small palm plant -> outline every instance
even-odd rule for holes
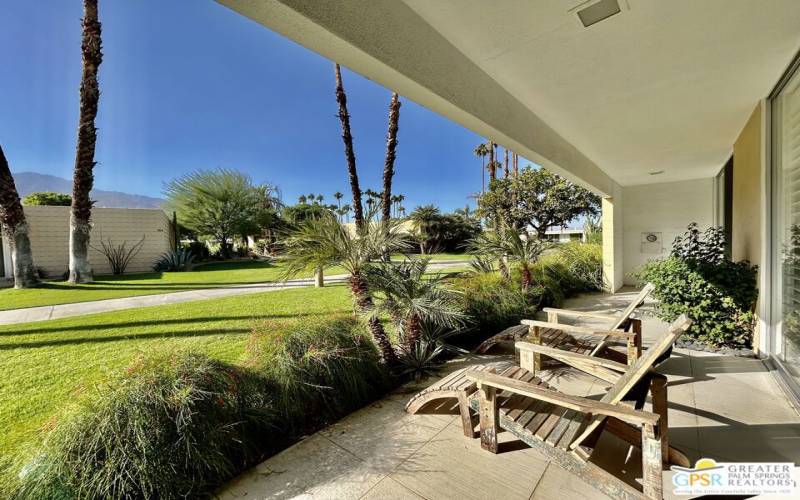
[[[382,294],[376,297],[378,303],[373,314],[385,312],[393,319],[402,335],[404,351],[415,352],[426,325],[457,329],[463,326],[466,317],[460,305],[458,293],[445,285],[442,276],[426,276],[429,259],[408,259],[400,263],[385,262],[370,268],[367,274],[368,282],[371,289]]]
[[[489,255],[500,259],[512,261],[516,263],[520,272],[520,280],[523,291],[527,291],[532,284],[531,266],[536,263],[541,256],[549,247],[548,243],[528,235],[524,236],[512,228],[504,227],[493,231],[485,231],[470,242],[470,246],[476,254],[485,256]]]
[[[396,354],[377,316],[371,313],[374,308],[373,299],[366,276],[374,261],[382,255],[403,250],[406,244],[397,224],[391,221],[383,222],[371,222],[352,230],[337,221],[333,214],[327,214],[320,218],[307,220],[285,240],[286,267],[283,278],[293,277],[302,272],[315,271],[322,268],[338,265],[342,267],[350,274],[349,283],[355,306],[357,311],[368,316],[368,326],[373,337],[381,352],[385,362],[393,365],[397,360]]]

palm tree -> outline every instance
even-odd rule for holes
[[[491,188],[491,183],[496,179],[496,175],[497,165],[495,159],[495,143],[490,140],[488,148],[489,162],[488,168],[489,170],[489,185]]]
[[[384,360],[390,364],[395,364],[397,360],[396,354],[377,316],[371,313],[374,307],[373,298],[366,278],[367,272],[373,261],[383,254],[395,252],[405,248],[403,237],[396,224],[380,222],[373,224],[362,224],[353,232],[329,215],[316,220],[308,220],[294,233],[285,240],[286,269],[284,273],[285,278],[295,276],[301,272],[337,265],[341,266],[350,274],[349,283],[352,296],[357,311],[368,316],[367,322],[371,333],[382,354]]]
[[[298,198],[298,203],[301,204],[306,204],[307,200],[307,197],[304,195],[300,195]]]
[[[396,157],[397,138],[400,110],[401,104],[398,97],[398,94],[393,92],[391,98],[389,108],[388,128],[386,142],[386,151],[383,175],[383,189],[381,194],[382,200],[382,219],[387,222],[391,217],[391,202],[392,198],[391,194],[392,180],[394,173],[394,164]]]
[[[19,289],[26,288],[31,288],[39,284],[39,280],[33,259],[27,223],[21,202],[7,160],[0,146],[0,224],[10,244],[12,257],[15,288]]]
[[[97,75],[102,59],[101,26],[98,20],[98,0],[84,0],[84,16],[82,22],[82,77],[80,87],[80,102],[78,135],[73,180],[73,188],[70,227],[70,238],[69,279],[70,283],[92,282],[93,278],[88,256],[90,237],[90,223],[92,204],[89,195],[93,185],[93,169],[96,164],[94,160],[97,132],[95,125],[100,93]]]
[[[345,215],[348,223],[349,223],[350,219],[350,214],[352,210],[352,208],[350,204],[344,204],[341,209],[343,213],[344,217]]]
[[[485,180],[486,168],[486,157],[488,153],[488,149],[486,143],[481,143],[474,149],[474,153],[477,157],[481,158],[482,165],[481,169],[482,173],[482,192],[485,192],[486,184]]]
[[[433,205],[417,206],[412,212],[410,217],[415,227],[420,246],[420,253],[423,255],[430,251],[430,244],[438,238],[438,222],[441,216],[440,210]]]
[[[342,193],[337,191],[333,195],[337,202],[337,206],[340,210],[341,208],[341,200],[344,196]]]
[[[513,172],[514,178],[517,178],[519,174],[519,170],[518,161],[519,157],[517,153],[513,153],[513,163],[512,161],[513,167]]]
[[[403,338],[403,346],[406,352],[411,352],[417,347],[425,324],[433,326],[454,329],[463,326],[466,317],[460,306],[458,293],[446,287],[442,275],[429,278],[425,276],[428,270],[429,259],[408,259],[401,263],[386,262],[369,268],[366,276],[371,290],[382,293],[376,297],[377,305],[372,314],[386,312],[394,320]]]
[[[508,178],[509,174],[509,152],[507,148],[504,148],[504,178]]]
[[[346,95],[343,87],[339,63],[335,63],[335,74],[336,88],[335,92],[339,110],[338,115],[341,123],[343,140],[352,195],[352,200],[355,223],[358,228],[364,225],[363,210],[361,202],[361,192],[359,183],[350,124]]]
[[[493,231],[485,231],[470,242],[470,246],[474,252],[480,255],[487,255],[504,260],[508,259],[516,263],[519,269],[522,291],[527,291],[532,283],[531,266],[536,263],[545,250],[549,247],[549,243],[527,235],[523,236],[512,228],[503,226]]]
[[[322,203],[324,200],[324,195],[320,194],[316,196],[316,199],[317,203],[322,204]]]

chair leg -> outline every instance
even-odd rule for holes
[[[495,387],[479,385],[478,388],[479,393],[480,409],[480,433],[481,447],[486,450],[496,454],[498,451],[498,427],[499,411],[496,396],[497,392]]]
[[[537,370],[541,370],[541,354],[537,353],[523,353],[521,355],[520,366],[535,374]],[[542,344],[540,327],[531,325],[529,328],[529,341],[534,344],[540,345]],[[526,359],[529,355],[533,359]],[[526,364],[523,364],[523,359],[525,359]],[[526,358],[522,358],[522,356],[526,356]]]
[[[630,328],[635,335],[633,338],[629,338],[627,344],[627,361],[629,366],[635,363],[641,355],[642,351],[642,328],[640,319],[630,319]]]
[[[463,432],[466,437],[473,438],[475,437],[473,416],[469,406],[468,394],[464,391],[463,391],[458,394],[458,401],[460,416],[462,424]]]
[[[652,400],[653,412],[660,416],[659,423],[661,438],[662,457],[664,461],[664,468],[668,467],[669,450],[668,435],[668,412],[667,377],[660,374],[654,374],[652,378],[650,387]]]
[[[642,428],[642,466],[643,492],[646,497],[654,499],[660,499],[663,497],[662,469],[663,464],[662,457],[662,450],[660,436],[660,425],[654,426],[646,423]]]

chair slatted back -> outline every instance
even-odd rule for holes
[[[690,326],[692,321],[683,314],[673,322],[665,333],[626,371],[601,400],[606,403],[615,404],[623,400],[630,390],[651,370],[658,360]],[[600,416],[595,416],[584,432],[573,441],[569,448],[574,449],[600,425],[606,417]]]

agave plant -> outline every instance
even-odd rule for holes
[[[383,262],[370,268],[367,274],[368,283],[371,289],[381,292],[374,313],[386,312],[393,318],[403,335],[403,345],[407,351],[414,350],[419,342],[425,324],[453,329],[459,328],[464,324],[466,317],[460,306],[457,292],[445,286],[442,275],[426,276],[429,259],[408,259],[400,263]]]
[[[403,351],[399,359],[401,368],[399,374],[410,376],[416,381],[427,375],[435,375],[439,363],[438,358],[444,351],[444,347],[423,340],[418,343],[411,349],[407,349]]]
[[[190,270],[194,257],[193,253],[189,249],[181,248],[177,250],[172,250],[163,254],[154,266],[154,270],[159,271],[164,271],[181,272]]]
[[[306,221],[284,241],[286,262],[284,278],[293,277],[300,273],[337,265],[342,267],[350,274],[349,283],[356,308],[359,312],[368,315],[368,326],[386,362],[391,364],[397,362],[397,357],[378,317],[372,313],[374,302],[366,274],[380,256],[397,252],[406,249],[406,244],[403,236],[398,230],[398,225],[393,221],[380,221],[368,222],[352,230],[338,221],[333,214],[327,214],[319,219]]]

